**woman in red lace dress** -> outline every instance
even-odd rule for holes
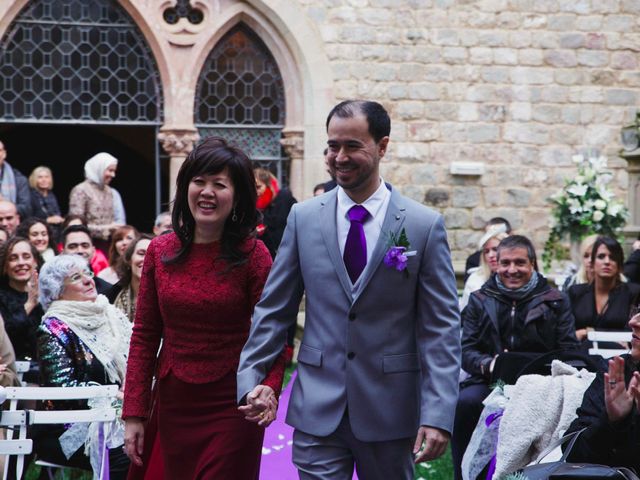
[[[236,372],[241,350],[248,336],[253,309],[260,296],[271,265],[271,257],[264,244],[253,236],[257,221],[255,181],[249,160],[245,154],[218,138],[208,138],[192,151],[179,171],[172,221],[175,232],[157,237],[149,245],[145,258],[138,298],[126,378],[123,413],[125,421],[125,450],[135,465],[141,465],[146,421],[150,413],[152,376],[156,375],[158,382],[157,409],[158,431],[166,479],[257,479],[264,428],[275,418],[276,399],[281,386],[284,363],[282,358],[275,363],[263,384],[273,389],[259,423],[248,422],[238,410],[236,402]],[[162,350],[156,358],[161,339]]]

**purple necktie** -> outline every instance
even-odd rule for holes
[[[351,225],[346,240],[343,257],[346,268],[352,283],[355,283],[364,269],[367,261],[367,255],[366,238],[364,232],[363,223],[370,213],[361,205],[355,205],[348,210],[348,215]]]

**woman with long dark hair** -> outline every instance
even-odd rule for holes
[[[603,330],[629,330],[628,321],[632,304],[640,292],[640,286],[626,282],[622,273],[624,258],[623,250],[619,242],[612,238],[601,236],[596,239],[591,252],[591,261],[592,279],[591,283],[574,285],[568,289],[568,295],[570,299],[575,320],[577,339],[584,342],[585,348],[590,344],[586,341],[588,329]]]
[[[241,350],[248,337],[253,309],[260,296],[271,265],[271,256],[263,243],[254,237],[257,220],[255,180],[248,157],[219,138],[208,138],[195,148],[182,165],[178,174],[172,220],[174,232],[154,238],[146,252],[131,343],[123,412],[125,423],[125,449],[134,464],[141,466],[145,441],[145,420],[150,418],[151,386],[154,371],[158,380],[157,409],[158,431],[166,478],[230,478],[257,479],[260,463],[263,428],[275,418],[276,396],[281,386],[284,362],[282,356],[262,381],[275,392],[266,400],[268,405],[259,424],[247,422],[236,406],[236,373]],[[156,362],[156,354],[162,339],[162,349]]]

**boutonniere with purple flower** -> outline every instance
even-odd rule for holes
[[[398,236],[392,232],[389,235],[388,249],[383,261],[386,266],[390,268],[394,268],[398,271],[404,272],[405,276],[410,275],[406,269],[407,267],[408,258],[416,255],[416,251],[410,251],[410,244],[404,228],[403,228]]]

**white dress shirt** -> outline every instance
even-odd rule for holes
[[[369,215],[363,224],[363,228],[366,239],[367,264],[371,258],[371,255],[381,233],[382,227],[388,207],[391,195],[382,178],[381,177],[379,187],[370,197],[361,204],[369,213]],[[337,199],[337,209],[336,213],[338,244],[340,248],[341,257],[344,255],[345,244],[351,223],[348,217],[348,212],[350,208],[357,204],[346,194],[342,187],[338,186]]]

